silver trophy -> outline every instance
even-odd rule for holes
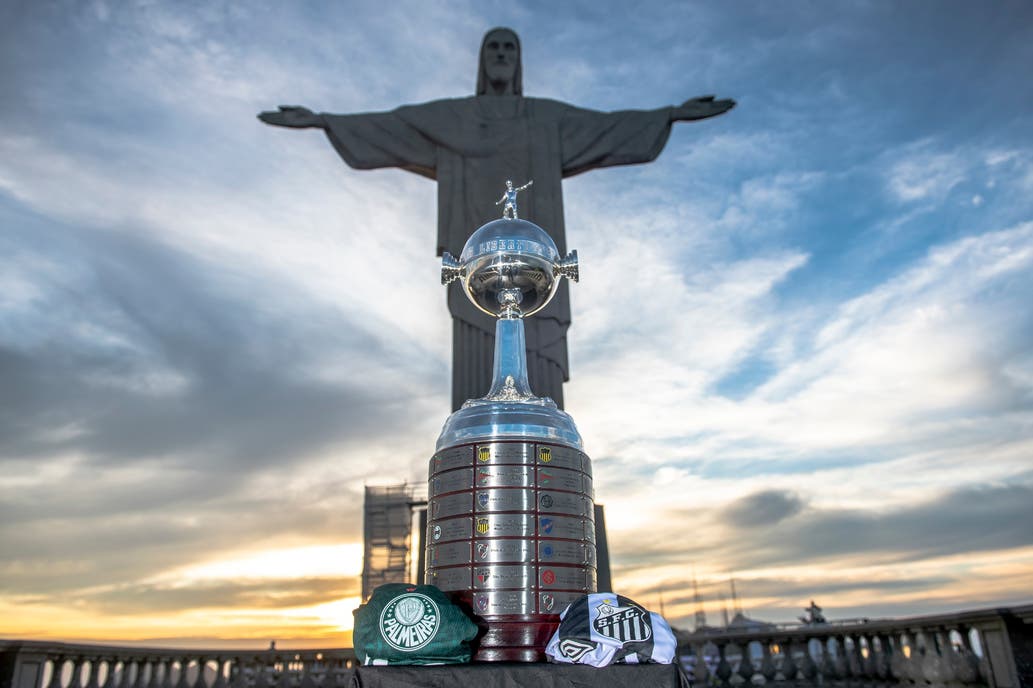
[[[561,258],[551,237],[539,226],[517,217],[515,193],[512,189],[503,218],[485,224],[470,237],[458,259],[447,253],[443,257],[442,284],[460,280],[467,296],[478,308],[497,317],[492,386],[485,397],[466,401],[445,423],[430,464],[427,546],[427,580],[469,606],[489,625],[474,659],[493,661],[539,661],[544,659],[544,648],[558,622],[558,615],[570,601],[596,589],[596,555],[591,464],[573,420],[549,398],[535,397],[528,383],[523,318],[543,309],[555,293],[561,276],[578,281],[577,252]]]

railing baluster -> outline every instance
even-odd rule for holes
[[[873,635],[873,670],[874,678],[880,686],[892,680],[889,664],[889,657],[890,649],[888,645],[889,640],[887,635],[883,633],[877,633]]]
[[[179,666],[174,682],[176,688],[190,688],[187,678],[189,660],[185,658],[178,658],[175,663]]]
[[[726,657],[727,647],[727,643],[718,643],[718,648],[719,658],[715,673],[721,685],[726,686],[730,686],[730,678],[733,673],[732,668]]]
[[[292,673],[290,669],[290,660],[280,662],[280,674],[278,684],[278,688],[293,688]]]
[[[255,675],[254,688],[270,688],[270,684],[267,677],[267,667],[264,662],[260,660],[256,660],[254,669]]]
[[[830,647],[830,643],[834,643],[834,639],[830,636],[821,639],[821,654],[818,663],[818,675],[820,679],[819,685],[825,682],[835,682],[835,664]]]
[[[765,685],[770,687],[774,684],[777,672],[771,649],[771,643],[765,642],[760,643],[762,654],[759,672],[764,678]]]
[[[55,654],[51,660],[52,670],[49,682],[47,688],[62,688],[62,675],[66,659],[59,654]]]
[[[84,659],[80,656],[71,660],[73,667],[71,678],[68,685],[68,688],[83,688],[82,677],[82,673],[84,670]]]
[[[303,671],[300,683],[298,688],[317,688],[317,684],[314,679],[309,670],[306,667]]]
[[[233,662],[231,669],[230,679],[230,683],[233,688],[251,688],[251,676],[253,672],[253,662],[250,658],[246,659],[242,656],[237,656]]]
[[[161,674],[160,676],[161,665],[156,658],[152,658],[147,661],[146,667],[147,671],[147,688],[160,688]]]
[[[855,676],[859,685],[863,685],[869,683],[874,674],[872,670],[870,638],[862,633],[859,633],[853,636],[855,645],[853,657],[856,668]]]
[[[847,649],[844,635],[833,635],[834,645],[834,652],[832,659],[833,674],[836,681],[840,683],[845,683],[849,676],[847,660]]]
[[[703,643],[693,643],[691,646],[694,662],[692,675],[693,681],[697,686],[706,686],[710,681],[711,673],[707,665],[706,650],[706,645]]]
[[[178,675],[180,671],[177,667],[177,661],[168,661],[160,663],[162,671],[161,676],[161,688],[173,688],[173,673],[177,674],[176,678],[178,681]]]
[[[212,683],[211,688],[227,688],[226,678],[225,680],[226,660],[218,657],[215,660],[215,674]]]
[[[324,688],[335,688],[339,686],[344,686],[349,676],[347,662],[347,660],[333,662],[324,681]]]
[[[782,661],[779,670],[785,682],[792,683],[797,677],[798,671],[794,655],[797,645],[792,639],[786,638],[780,644],[782,657]]]
[[[751,642],[745,642],[738,645],[740,653],[739,665],[736,674],[742,678],[745,685],[749,685],[755,672],[751,657]]]
[[[104,658],[95,655],[91,663],[91,668],[90,677],[87,683],[87,688],[103,688],[103,683],[106,682],[109,673],[106,668]],[[102,683],[101,673],[104,673],[103,681]]]
[[[954,663],[954,672],[960,682],[966,684],[974,684],[980,682],[980,676],[978,659],[972,649],[968,628],[964,626],[959,626],[953,631],[958,634],[958,649],[951,655]]]
[[[121,683],[118,688],[137,688],[135,675],[137,663],[132,660],[126,659],[123,663],[123,670]]]
[[[108,678],[105,684],[105,688],[125,688],[125,663],[114,656],[109,663],[109,671]]]
[[[940,674],[939,659],[935,629],[922,628],[918,634],[918,656],[916,678],[931,684],[937,685],[942,683],[939,678]]]
[[[931,682],[941,685],[956,685],[958,680],[955,674],[955,667],[952,657],[954,651],[951,645],[949,631],[944,625],[929,630],[933,641],[931,657],[929,662],[933,678]]]
[[[910,671],[910,659],[909,655],[912,651],[910,643],[910,639],[906,632],[895,633],[893,640],[893,649],[890,659],[890,666],[893,677],[899,682],[911,681],[912,677]]]
[[[818,666],[811,653],[811,637],[805,635],[805,640],[803,646],[803,653],[798,667],[799,669],[798,679],[802,685],[811,685],[816,683],[820,685]]]
[[[214,673],[211,679],[211,683],[210,684],[206,675],[209,669],[210,660],[206,657],[200,656],[196,659],[198,668],[198,674],[195,682],[194,683],[194,688],[211,688],[216,679]]]
[[[855,633],[850,636],[851,642],[851,648],[848,657],[848,666],[850,673],[850,685],[858,687],[866,686],[868,683],[868,678],[865,670],[866,656],[869,652],[866,639],[860,633]]]

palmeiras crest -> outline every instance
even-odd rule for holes
[[[436,603],[425,595],[414,592],[402,595],[391,601],[382,611],[379,621],[379,629],[383,638],[391,647],[404,652],[416,651],[428,644],[437,634],[439,627],[440,612]]]

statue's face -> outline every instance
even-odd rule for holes
[[[485,40],[483,57],[484,63],[484,68],[489,80],[494,83],[513,81],[520,58],[517,37],[511,32],[503,30],[490,32]]]

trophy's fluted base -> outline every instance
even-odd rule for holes
[[[536,616],[534,620],[522,617],[509,618],[505,617],[494,617],[485,619],[489,627],[488,632],[481,638],[473,656],[473,661],[486,662],[546,662],[544,649],[560,623],[559,616],[550,617]]]

